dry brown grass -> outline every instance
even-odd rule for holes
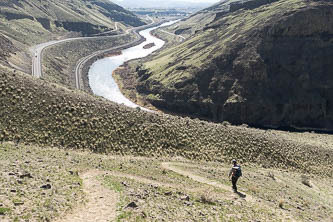
[[[217,201],[215,194],[214,196],[214,193],[210,192],[205,192],[201,194],[200,197],[200,202],[207,204],[214,205],[218,202]]]
[[[285,201],[282,199],[281,199],[278,204],[279,208],[284,209]]]

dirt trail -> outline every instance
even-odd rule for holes
[[[185,190],[189,192],[195,192],[204,191],[205,189],[204,187],[196,188],[189,188],[184,186],[166,183],[153,180],[139,176],[123,173],[111,171],[110,171],[105,174],[107,175],[123,178],[129,179],[142,183],[146,184],[160,187],[177,189],[181,189]]]
[[[101,171],[92,170],[82,174],[81,177],[83,181],[83,191],[86,193],[88,201],[85,205],[76,207],[73,211],[61,218],[58,219],[54,222],[106,222],[111,221],[116,218],[116,206],[118,199],[118,195],[113,191],[104,187],[101,182],[97,180],[97,177],[105,173]]]
[[[194,180],[201,183],[207,184],[212,186],[217,187],[230,192],[234,192],[233,191],[231,187],[220,183],[216,181],[210,180],[204,177],[199,176],[187,171],[177,168],[177,164],[179,166],[194,166],[190,164],[177,163],[165,162],[164,162],[161,164],[164,169],[165,169],[173,171],[181,175],[186,176],[187,176],[193,180]],[[248,201],[255,202],[255,200],[252,196],[243,194],[241,197]]]
[[[233,191],[231,187],[220,183],[216,181],[210,180],[204,177],[199,176],[192,173],[178,168],[177,166],[191,166],[193,167],[195,165],[178,162],[165,162],[161,163],[162,168],[173,171],[181,175],[186,176],[198,182],[210,185],[216,187],[220,188],[227,191],[233,192]],[[266,206],[262,201],[250,195],[241,193],[237,193],[239,194],[234,194],[234,196],[238,196],[247,201],[250,202],[256,203],[264,207],[271,208],[270,206]],[[293,219],[291,215],[287,215],[286,213],[281,210],[276,210],[276,211],[281,213],[284,217],[286,222],[287,221],[293,221],[291,222],[297,221]]]

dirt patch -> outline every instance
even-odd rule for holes
[[[56,222],[88,222],[92,221],[99,222],[110,221],[116,217],[116,206],[118,197],[115,192],[104,187],[101,182],[96,178],[104,173],[100,171],[94,170],[82,174],[81,177],[83,181],[83,191],[86,193],[88,201],[85,205],[77,207],[63,218],[56,220]]]

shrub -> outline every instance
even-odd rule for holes
[[[275,180],[275,176],[272,172],[268,172],[268,177],[273,178],[271,179]]]
[[[8,208],[0,208],[0,215],[3,215],[10,211],[10,209]]]
[[[281,209],[285,209],[284,208],[285,201],[281,199],[278,204],[278,205]]]
[[[206,193],[202,193],[200,197],[200,202],[204,203],[205,204],[215,205],[216,201],[214,195],[213,195],[209,192],[204,192]]]
[[[312,187],[312,185],[311,185],[309,177],[305,175],[302,175],[301,178],[301,182],[305,185],[309,187]]]

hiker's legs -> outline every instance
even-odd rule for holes
[[[232,180],[232,187],[235,192],[237,192],[237,187],[236,182],[237,184],[238,177],[234,177],[233,175]]]

